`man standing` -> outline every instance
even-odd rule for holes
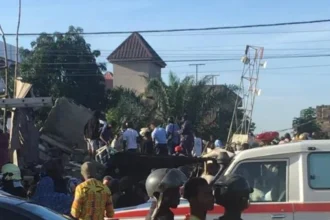
[[[192,155],[196,157],[200,157],[202,153],[202,144],[203,146],[202,140],[199,136],[197,132],[195,132],[194,135],[194,146],[192,151]]]
[[[114,122],[108,123],[105,122],[104,125],[101,130],[100,139],[101,140],[103,145],[107,145],[108,146],[110,145],[113,138],[113,132]]]
[[[100,115],[101,115],[99,111],[95,111],[93,114],[93,118],[89,119],[84,128],[84,137],[87,143],[87,148],[89,155],[91,159],[95,159],[96,153],[96,151],[99,147],[99,142],[98,140],[100,135],[99,133],[100,121],[99,123]]]
[[[182,136],[181,139],[181,145],[184,149],[187,156],[191,156],[191,154],[194,144],[193,128],[191,123],[188,119],[188,118],[187,114],[183,114],[185,115],[182,118],[183,124],[180,132]]]
[[[160,126],[156,126],[156,125],[154,122],[150,124],[151,131],[152,129],[152,139],[155,144],[155,153],[158,155],[168,155],[169,153],[167,147],[167,143],[166,130]]]
[[[81,167],[81,173],[85,180],[85,182],[81,183],[76,187],[75,196],[71,209],[71,215],[75,218],[81,220],[102,220],[106,217],[111,218],[114,216],[114,212],[111,193],[108,187],[104,185],[99,180],[95,179],[96,173],[96,165],[90,162],[85,162]]]
[[[180,129],[178,125],[174,122],[174,118],[173,117],[169,117],[168,120],[168,124],[166,127],[167,143],[169,154],[173,154],[175,146],[177,146],[180,142],[180,137],[179,133],[178,133]]]
[[[133,127],[131,122],[128,122],[126,126],[127,126],[127,128],[123,133],[123,143],[124,151],[132,152],[136,152],[137,150],[137,144],[139,135],[137,131],[132,128]]]

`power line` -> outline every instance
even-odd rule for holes
[[[304,125],[309,124],[317,120],[318,119],[313,119],[311,120],[310,120],[306,122],[296,125],[294,127],[278,130],[277,131],[277,132],[281,132],[291,130],[293,130]]]
[[[309,24],[323,23],[330,22],[330,19],[324,19],[322,20],[301,21],[295,22],[271,23],[267,24],[257,24],[249,25],[227,26],[214,27],[198,28],[192,28],[174,29],[152,30],[147,30],[125,31],[116,31],[94,32],[90,32],[80,33],[80,35],[103,35],[124,34],[130,34],[134,32],[145,33],[159,33],[178,32],[182,32],[203,31],[221,30],[238,29],[259,28],[265,27],[286,26],[298,25]],[[40,35],[40,33],[20,33],[19,36],[33,36]],[[16,33],[9,33],[5,35],[8,36],[16,36]],[[60,32],[56,32],[59,34],[69,34],[71,33]],[[43,33],[41,34],[48,35],[53,35],[53,33]],[[78,33],[73,33],[71,34],[75,35]]]
[[[274,70],[291,69],[297,69],[306,68],[325,67],[330,67],[330,64],[320,64],[318,65],[308,65],[290,66],[276,67],[272,68],[268,68],[264,71],[270,70]],[[216,73],[220,72],[226,74],[224,73],[235,72],[239,72],[242,70],[240,69],[231,69],[227,70],[223,69],[224,70],[213,70],[198,72],[201,73]],[[74,71],[83,71],[90,72],[91,70],[87,68],[65,68],[65,70]],[[173,66],[169,68],[182,67],[182,66],[186,67],[186,65],[181,65],[177,66]],[[54,70],[54,68],[50,68],[44,67],[41,69],[45,69]],[[184,72],[184,74],[189,73],[196,73],[194,72]],[[318,74],[313,72],[312,74]],[[302,73],[298,72],[300,73],[298,74],[304,74]],[[164,74],[168,74],[166,73],[161,73]],[[287,74],[292,74],[293,73],[289,73]],[[177,72],[176,74],[178,74]],[[267,72],[266,74],[268,74]],[[288,73],[284,73],[286,74]],[[309,74],[311,74],[310,72]]]
[[[234,58],[215,58],[213,59],[180,59],[166,60],[163,62],[170,63],[189,62],[208,62],[227,61],[236,61],[240,59]],[[283,56],[271,56],[263,58],[267,60],[272,59],[285,59],[304,58],[315,58],[326,57],[330,57],[330,54],[314,54],[310,55],[303,55]],[[55,63],[57,62],[52,63],[42,62],[37,64],[54,65],[65,65],[84,64],[96,64],[98,63],[88,62],[71,62],[65,63],[67,62],[60,63],[62,62]],[[156,63],[159,61],[155,61],[154,60],[150,61],[143,61],[145,62]],[[129,61],[121,61],[124,62],[132,62],[132,60],[127,60]]]

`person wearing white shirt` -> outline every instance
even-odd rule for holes
[[[132,128],[132,125],[129,121],[127,124],[127,128],[123,133],[123,139],[124,151],[135,152],[137,151],[137,145],[138,147],[137,140],[139,136],[138,132]]]
[[[197,157],[201,156],[202,152],[202,139],[198,137],[197,136],[196,132],[194,135],[194,146],[192,151],[192,155],[196,157]]]

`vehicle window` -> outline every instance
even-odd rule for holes
[[[0,208],[0,220],[16,219],[23,220],[32,220],[32,219],[18,213],[11,210],[6,209],[2,208]]]
[[[308,174],[309,184],[311,188],[316,189],[329,189],[330,187],[330,176],[329,172],[325,172],[325,168],[330,166],[330,153],[310,153],[308,157]]]
[[[48,220],[63,220],[72,219],[51,210],[47,208],[31,203],[25,203],[21,205],[20,206],[20,207],[38,216],[43,219]]]
[[[287,161],[277,161],[269,162],[263,161],[265,162],[246,162],[239,164],[237,168],[234,173],[242,176],[246,178],[250,185],[254,190],[254,192],[250,194],[250,202],[286,202],[286,194],[287,168]]]

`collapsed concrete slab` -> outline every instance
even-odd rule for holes
[[[77,149],[86,149],[86,144],[83,133],[84,127],[87,122],[92,116],[92,111],[83,106],[75,104],[74,102],[67,99],[63,97],[56,100],[54,105],[49,114],[43,126],[40,131],[44,135],[50,137],[55,141],[59,142],[60,139],[63,145],[70,150]]]

